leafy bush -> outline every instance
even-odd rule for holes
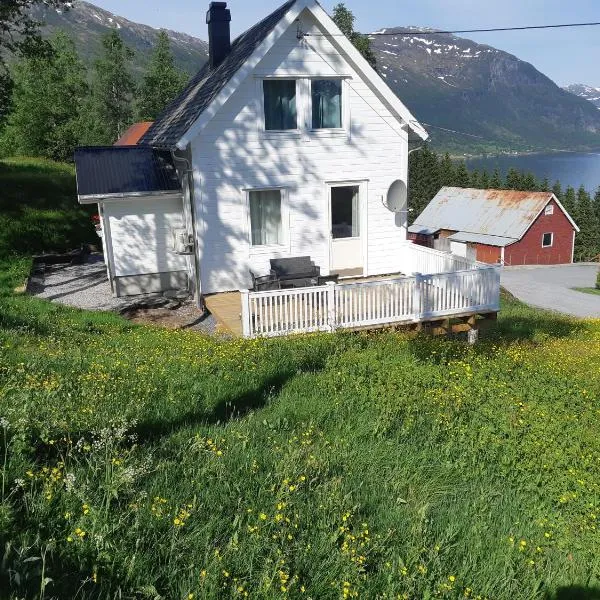
[[[600,268],[597,274],[596,283],[595,285],[596,289],[600,290]]]

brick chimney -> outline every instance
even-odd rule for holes
[[[230,51],[231,46],[230,37],[230,27],[231,15],[226,2],[218,2],[214,1],[210,3],[206,18],[206,22],[208,25],[209,47],[209,59],[210,67],[214,69],[220,64]]]

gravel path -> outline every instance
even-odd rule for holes
[[[582,318],[600,318],[600,296],[577,291],[571,288],[580,287],[594,287],[599,266],[592,264],[580,264],[553,266],[506,267],[502,270],[501,279],[502,286],[519,299],[528,304]]]
[[[182,328],[200,331],[209,334],[215,334],[216,322],[213,316],[208,313],[203,315],[191,300],[182,302],[177,308],[173,308],[173,300],[166,306],[160,306],[166,302],[162,294],[148,294],[118,298],[112,295],[105,264],[102,255],[91,254],[83,265],[60,264],[56,265],[41,265],[33,274],[28,283],[27,290],[32,295],[52,301],[81,309],[118,312],[137,323],[152,323],[173,328]]]

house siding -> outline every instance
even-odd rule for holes
[[[532,224],[520,241],[506,247],[505,252],[505,265],[541,264],[559,264],[572,262],[573,238],[575,231],[571,223],[554,201],[548,203],[554,206],[553,214],[546,216],[543,210]],[[553,246],[546,248],[542,248],[542,238],[544,233],[553,233]]]
[[[327,182],[354,182],[363,184],[365,210],[361,219],[365,275],[399,272],[401,247],[406,240],[406,215],[390,213],[381,202],[390,185],[397,179],[407,180],[408,137],[398,121],[325,37],[314,35],[302,40],[297,39],[298,26],[307,33],[321,33],[311,15],[305,12],[276,43],[256,67],[255,74],[244,81],[196,139],[191,142],[195,185],[194,201],[196,205],[198,248],[203,293],[235,290],[250,286],[249,269],[263,275],[269,271],[269,259],[278,256],[309,255],[325,274],[329,271],[330,231]],[[334,74],[346,76],[343,93],[350,124],[348,135],[314,134],[302,127],[299,134],[272,135],[262,132],[262,102],[260,76],[326,76]],[[246,195],[249,188],[283,187],[287,201],[284,226],[287,232],[284,248],[266,251],[251,249]],[[302,107],[298,108],[298,120],[302,126]]]
[[[182,199],[139,198],[134,200],[122,200],[104,203],[104,218],[108,223],[108,243],[112,244],[112,252],[114,264],[114,277],[122,277],[174,272],[187,271],[186,257],[175,254],[170,247],[171,228],[184,227]]]

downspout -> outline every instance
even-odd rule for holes
[[[196,298],[196,304],[199,309],[204,309],[202,294],[200,274],[200,268],[197,250],[197,234],[196,221],[193,198],[194,198],[194,189],[193,170],[189,160],[185,157],[176,156],[175,150],[171,150],[171,155],[175,164],[178,161],[185,163],[185,167],[182,171],[187,180],[188,200],[188,205],[191,221],[191,225],[194,243],[193,259],[194,269],[194,277],[195,283],[193,292]],[[184,193],[183,201],[186,201],[186,194]]]

